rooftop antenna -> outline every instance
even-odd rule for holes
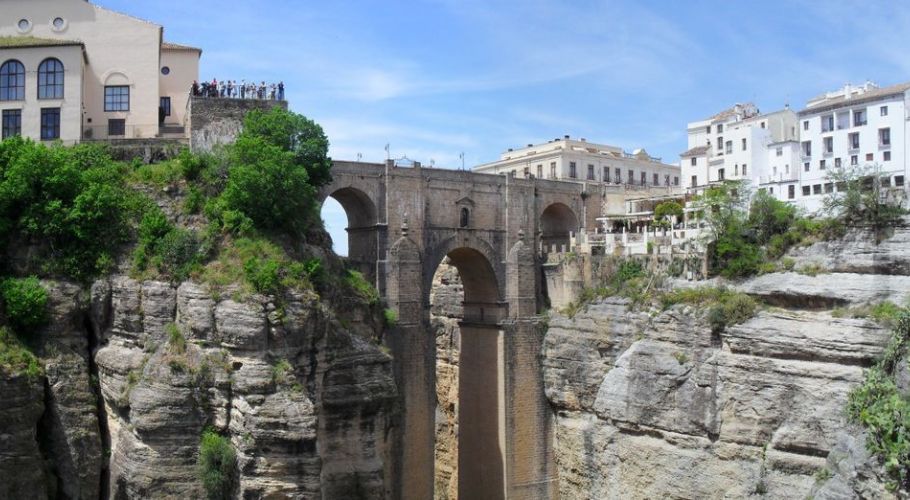
[[[461,161],[461,170],[465,170],[464,160],[465,154],[466,153],[462,152],[459,155],[459,157]]]
[[[390,150],[390,145],[391,144],[387,143],[384,149],[387,155],[387,160],[389,160],[391,159]]]
[[[431,168],[435,167],[435,160],[431,158],[430,161],[430,166]]]
[[[357,153],[356,158],[357,156],[357,162],[360,162],[362,159],[362,153]]]

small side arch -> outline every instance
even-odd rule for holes
[[[557,251],[561,250],[563,245],[568,249],[570,242],[570,233],[574,233],[578,231],[579,227],[578,217],[572,209],[563,203],[555,202],[547,206],[540,215],[540,225],[541,241],[544,247],[545,251],[549,251],[555,244]]]

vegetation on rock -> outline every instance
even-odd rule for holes
[[[37,358],[8,328],[0,326],[0,374],[13,377],[23,375],[30,377],[37,377],[43,374],[43,369]]]
[[[910,313],[903,311],[897,319],[891,340],[881,360],[867,371],[864,383],[850,394],[847,410],[850,419],[862,425],[868,433],[867,447],[869,451],[881,458],[885,468],[893,480],[892,488],[910,491],[910,394],[907,387],[900,388],[897,381],[898,372],[910,373]]]
[[[219,500],[231,498],[234,487],[234,480],[236,464],[236,453],[229,439],[219,434],[212,429],[207,429],[202,433],[197,464],[199,476],[209,500]]]
[[[10,278],[0,281],[0,304],[2,304],[2,311],[8,323],[21,335],[28,335],[32,330],[45,324],[48,318],[47,304],[48,300],[48,293],[35,276],[27,278]]]

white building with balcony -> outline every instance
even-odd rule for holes
[[[642,148],[630,153],[619,147],[589,142],[584,139],[573,140],[568,135],[542,144],[529,144],[524,148],[510,149],[503,153],[499,160],[474,167],[475,172],[567,181],[643,187],[679,189],[680,183],[680,170],[678,166],[664,163],[658,158],[652,157]]]
[[[788,191],[795,191],[796,171],[797,118],[795,113],[787,108],[772,113],[762,114],[752,103],[738,104],[707,119],[687,124],[688,148],[681,156],[680,165],[684,186],[689,193],[698,194],[713,183],[729,180],[748,180],[756,187],[762,187],[785,198]]]
[[[824,195],[838,189],[827,177],[831,169],[855,167],[862,168],[879,168],[888,185],[896,187],[905,187],[908,159],[907,145],[910,140],[910,132],[907,125],[910,100],[910,82],[882,88],[867,82],[859,86],[847,85],[841,89],[826,93],[809,100],[807,107],[799,112],[799,154],[800,188],[797,194],[800,204],[811,211],[820,208]]]

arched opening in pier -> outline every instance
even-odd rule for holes
[[[487,257],[479,251],[469,248],[458,248],[449,252],[436,269],[430,288],[430,325],[436,348],[436,386],[434,495],[435,499],[502,498],[504,494],[504,420],[502,396],[503,378],[503,337],[498,324],[505,313],[495,272]]]
[[[562,203],[552,203],[546,207],[541,216],[540,222],[541,242],[545,252],[551,252],[555,246],[557,252],[563,251],[563,248],[569,249],[570,243],[570,234],[578,231],[579,227],[578,217],[568,206]]]
[[[321,213],[326,229],[332,237],[335,253],[346,257],[352,266],[372,278],[375,272],[374,266],[377,259],[377,211],[376,206],[366,193],[355,188],[347,187],[333,191],[324,201]]]

